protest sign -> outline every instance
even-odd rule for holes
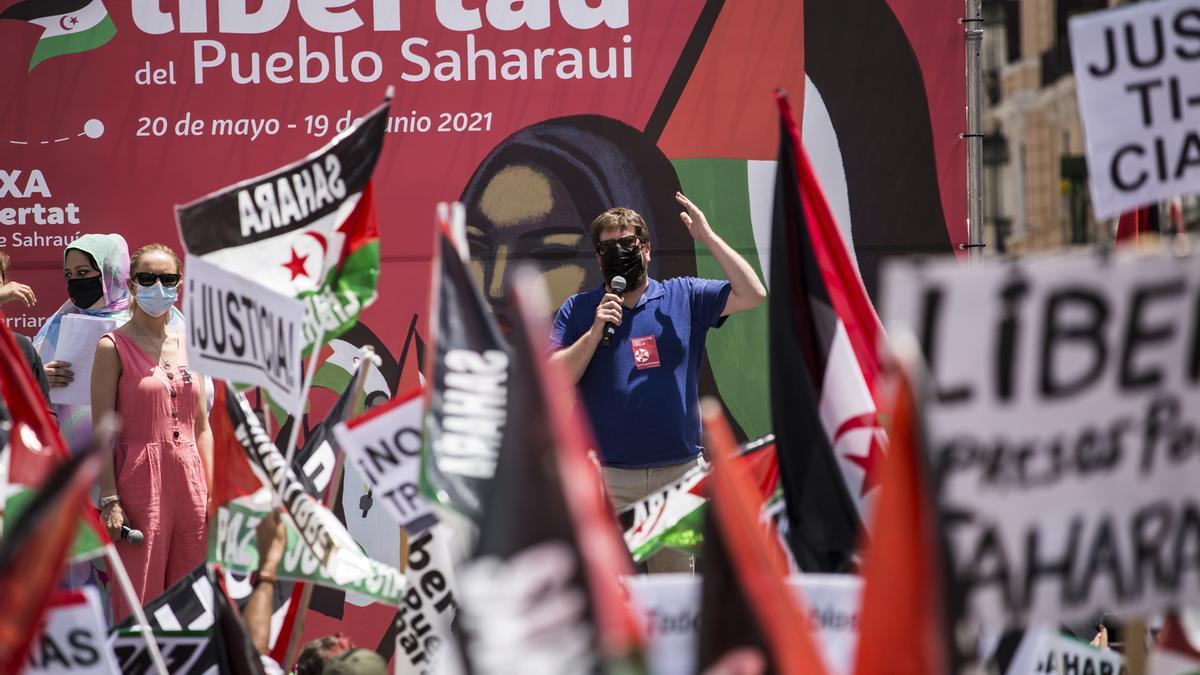
[[[184,312],[187,319],[187,350],[191,367],[199,372],[221,380],[265,387],[277,402],[289,409],[298,408],[302,389],[301,328],[304,317],[303,303],[257,284],[194,255],[187,255]]]
[[[334,434],[348,461],[367,482],[375,499],[379,499],[397,523],[412,533],[418,533],[433,523],[432,506],[419,494],[420,462],[422,448],[421,433],[424,410],[424,402],[419,389],[396,397],[390,402],[360,417],[334,427]]]
[[[74,675],[108,675],[118,672],[105,630],[98,590],[92,587],[85,587],[77,591],[61,592],[51,599],[40,637],[31,649],[26,666],[22,672],[31,675],[69,674]]]
[[[1069,28],[1076,87],[1085,136],[1091,194],[1097,218],[1109,218],[1131,208],[1200,190],[1200,41],[1200,8],[1194,0],[1164,0],[1071,17]]]
[[[1126,675],[1125,660],[1120,652],[1099,649],[1061,634],[1049,627],[1035,627],[1026,631],[1009,666],[1006,671],[1007,675]]]
[[[695,671],[696,643],[700,618],[700,596],[701,578],[688,574],[657,574],[627,577],[626,584],[634,603],[640,609],[648,634],[648,660],[652,671],[658,675],[692,675]],[[858,639],[859,607],[862,585],[860,577],[850,575],[800,574],[789,577],[788,583],[793,592],[806,603],[809,621],[808,628],[817,639],[830,675],[847,675],[851,672]]]
[[[115,330],[119,325],[115,319],[79,314],[67,314],[62,317],[54,358],[71,364],[75,377],[63,387],[55,387],[50,390],[51,402],[56,404],[91,405],[91,373],[98,340],[105,333]]]
[[[1200,599],[1200,577],[1190,571],[1200,533],[1200,427],[1200,268],[1195,257],[1078,255],[962,267],[952,262],[895,264],[886,271],[885,313],[890,334],[916,333],[931,370],[931,393],[925,403],[926,445],[945,547],[953,612],[996,628],[1017,623],[1086,620],[1102,611],[1122,615],[1143,615]]]
[[[252,463],[269,478],[272,490],[281,485],[281,501],[295,529],[297,543],[289,534],[289,551],[278,573],[280,577],[315,578],[320,583],[354,590],[394,604],[403,592],[404,580],[397,570],[367,558],[334,514],[306,491],[302,483],[266,433],[244,396],[228,389],[226,400],[234,435]],[[217,512],[216,527],[210,529],[210,560],[220,562],[231,570],[252,571],[257,561],[253,532],[257,523],[271,508],[268,490],[264,489],[254,495],[238,498],[221,505]]]
[[[409,542],[407,576],[408,586],[403,603],[399,604],[392,630],[395,634],[395,675],[427,675],[435,670],[441,650],[453,642],[451,626],[457,610],[457,587],[446,539],[448,532],[444,526],[436,526]]]

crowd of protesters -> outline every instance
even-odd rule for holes
[[[139,603],[148,603],[207,559],[207,512],[213,465],[208,412],[210,383],[189,369],[182,315],[176,304],[184,270],[178,255],[166,245],[151,243],[131,252],[124,238],[117,234],[85,234],[64,249],[63,268],[67,298],[32,339],[13,333],[69,448],[77,450],[92,443],[92,420],[113,411],[121,422],[111,452],[105,453],[96,503],[102,523],[108,528]],[[286,536],[282,519],[276,513],[262,521],[258,529],[259,569],[253,577],[253,590],[243,609],[243,622],[268,672],[283,672],[268,656],[277,567],[283,555]],[[356,647],[340,633],[313,640],[300,649],[293,672],[299,675],[341,674],[382,675],[388,671],[383,659],[373,652]],[[55,358],[63,317],[73,313],[112,320],[117,328],[102,335],[89,368]],[[39,302],[31,286],[12,278],[12,257],[0,250],[0,307],[14,302],[31,309]],[[78,371],[91,373],[91,406],[51,404],[50,391],[73,383]],[[119,592],[108,595],[111,625],[122,623],[132,610]],[[66,579],[75,584],[97,577],[73,569]]]

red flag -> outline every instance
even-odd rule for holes
[[[706,532],[701,617],[699,667],[721,672],[720,668],[733,667],[731,663],[764,660],[763,666],[783,675],[820,675],[826,672],[825,664],[810,633],[802,606],[785,583],[786,564],[776,539],[766,537],[759,518],[762,502],[755,480],[744,463],[737,461],[737,443],[718,403],[706,401],[702,408],[706,446],[715,464],[710,479],[712,496],[709,525]],[[724,630],[731,619],[740,623],[735,631]],[[761,645],[768,654],[760,655],[755,653]]]
[[[10,449],[8,479],[10,483],[31,488],[40,487],[55,469],[70,457],[70,453],[19,348],[3,314],[0,310],[0,391],[11,421],[8,440]],[[107,530],[100,522],[98,513],[86,499],[79,514],[102,546],[111,543]]]
[[[865,554],[861,627],[855,673],[859,675],[937,675],[948,672],[948,653],[939,586],[938,545],[933,508],[922,465],[922,422],[912,379],[902,364],[894,378],[888,378],[893,388],[890,404],[889,452],[882,468],[882,485]],[[884,648],[898,639],[905,645],[902,649]]]
[[[212,494],[209,505],[210,511],[210,519],[215,518],[216,508],[237,498],[254,494],[264,485],[253,470],[244,450],[234,433],[234,426],[230,418],[226,387],[223,382],[214,381],[214,401],[210,418],[210,423],[213,439],[213,462],[215,467],[220,467],[219,471],[213,471],[213,483]]]
[[[93,448],[62,463],[47,477],[43,487],[9,531],[0,550],[0,673],[21,673],[32,642],[38,635],[48,601],[55,589],[76,532],[80,511],[89,510],[90,488],[99,478],[102,443],[99,438]],[[13,342],[6,328],[1,342]]]
[[[40,486],[47,475],[70,454],[35,382],[18,345],[8,326],[4,313],[0,311],[0,377],[0,392],[11,416],[12,424],[9,441],[11,446],[9,477],[11,483],[33,487]]]
[[[1153,213],[1150,207],[1143,207],[1122,213],[1119,219],[1115,238],[1116,242],[1137,242],[1143,233],[1149,233],[1153,231]]]

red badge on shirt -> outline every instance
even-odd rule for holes
[[[652,368],[656,368],[661,366],[655,338],[654,336],[641,337],[633,338],[631,342],[631,346],[634,362],[638,370]]]

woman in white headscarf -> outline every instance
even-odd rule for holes
[[[51,388],[64,387],[74,379],[73,364],[55,359],[62,317],[69,314],[80,314],[114,319],[119,327],[130,319],[129,269],[131,256],[125,239],[120,234],[87,234],[70,243],[64,250],[64,274],[69,298],[46,322],[34,338],[34,344],[44,363],[44,369]],[[86,447],[92,436],[91,408],[83,405],[54,405],[61,431],[69,447],[76,450]],[[171,323],[175,325],[182,321],[182,315],[174,308]]]

